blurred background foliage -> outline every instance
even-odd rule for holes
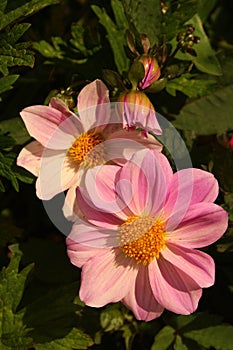
[[[75,349],[106,349],[197,350],[231,350],[233,342],[233,274],[233,160],[230,142],[233,132],[233,106],[232,102],[233,84],[233,28],[232,24],[233,4],[226,0],[150,0],[146,1],[118,0],[105,1],[95,0],[0,0],[0,204],[0,261],[2,269],[0,277],[0,349],[70,350]],[[71,109],[75,108],[77,94],[85,84],[97,78],[103,79],[108,86],[113,101],[124,88],[130,88],[132,74],[138,74],[131,67],[135,57],[132,51],[143,53],[140,34],[146,34],[150,42],[152,52],[160,64],[161,78],[146,90],[157,111],[163,114],[180,132],[190,152],[194,166],[212,172],[218,179],[221,191],[217,200],[229,213],[229,229],[223,238],[206,250],[216,260],[216,284],[204,292],[197,312],[189,316],[179,316],[166,312],[158,319],[148,323],[136,321],[130,312],[120,304],[111,305],[98,310],[85,307],[76,295],[79,287],[80,272],[69,263],[65,248],[65,238],[52,224],[46,214],[41,201],[35,197],[34,177],[15,164],[17,154],[30,138],[18,114],[24,107],[35,104],[47,104],[53,95],[63,99]],[[201,40],[192,41],[186,34],[191,25],[195,28],[194,34]]]

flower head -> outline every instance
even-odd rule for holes
[[[25,108],[20,114],[27,128],[30,135],[36,139],[22,150],[19,155],[17,160],[17,164],[24,167],[38,177],[36,182],[37,196],[42,199],[47,200],[59,193],[68,190],[66,198],[68,202],[66,207],[72,211],[68,215],[72,214],[75,197],[75,189],[82,177],[82,174],[88,169],[98,165],[102,164],[116,156],[116,147],[118,152],[119,159],[125,151],[118,140],[126,137],[133,140],[145,143],[152,147],[156,147],[161,150],[161,145],[152,137],[148,140],[142,140],[141,132],[130,130],[130,132],[124,130],[115,113],[112,113],[109,97],[109,91],[101,80],[96,80],[82,89],[78,96],[78,116],[69,110],[65,103],[57,98],[53,98],[48,106],[42,106],[38,105]],[[113,141],[108,143],[106,148],[105,143],[111,140]]]
[[[142,90],[146,89],[148,87],[153,83],[159,79],[160,75],[160,69],[158,65],[158,63],[155,58],[147,54],[143,54],[137,59],[143,64],[145,72],[145,73],[144,77],[140,83],[139,81],[138,87]]]
[[[214,262],[210,256],[195,249],[204,247],[214,242],[222,236],[227,226],[227,213],[219,206],[213,203],[218,194],[218,183],[212,174],[198,169],[184,169],[174,173],[165,156],[155,150],[144,149],[136,152],[130,160],[121,167],[104,165],[90,170],[86,173],[83,186],[78,189],[77,201],[84,219],[77,221],[67,239],[68,254],[72,263],[82,269],[80,297],[88,306],[100,307],[108,303],[121,301],[134,312],[136,318],[148,321],[159,316],[165,308],[179,314],[189,314],[195,311],[202,293],[202,289],[213,285],[215,273]]]

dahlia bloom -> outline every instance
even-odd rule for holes
[[[202,293],[202,289],[214,285],[215,267],[213,259],[205,253],[196,249],[210,245],[221,237],[227,226],[227,213],[219,206],[213,203],[218,194],[218,183],[212,174],[198,169],[182,169],[174,174],[166,158],[155,150],[144,149],[136,152],[131,159],[121,167],[105,165],[90,169],[85,175],[83,186],[78,189],[77,201],[84,218],[74,223],[71,233],[67,238],[67,249],[69,258],[74,265],[82,268],[80,298],[86,304],[93,307],[102,307],[108,303],[121,301],[132,311],[137,319],[148,321],[160,316],[165,308],[175,313],[187,315],[195,311]]]
[[[159,68],[158,63],[155,58],[147,54],[142,54],[138,60],[139,61],[143,64],[145,70],[145,74],[143,78],[139,83],[138,86],[141,90],[145,89],[151,85],[153,83],[159,79],[161,73]]]
[[[24,148],[20,153],[17,160],[17,165],[22,166],[38,177],[36,184],[37,196],[44,200],[49,200],[58,193],[68,190],[67,196],[68,206],[72,210],[72,204],[75,199],[75,188],[79,183],[83,173],[88,169],[99,164],[103,164],[106,160],[112,159],[113,154],[116,155],[116,148],[118,148],[118,153],[125,152],[118,139],[127,138],[151,147],[155,147],[161,151],[162,145],[152,137],[146,140],[142,137],[142,133],[134,130],[125,131],[122,127],[122,121],[120,124],[115,113],[112,113],[109,97],[109,92],[103,81],[96,80],[84,87],[78,96],[78,102],[77,107],[79,116],[71,112],[63,101],[56,98],[52,98],[49,106],[38,105],[25,108],[20,114],[30,135],[36,139]],[[107,148],[102,144],[111,140]]]

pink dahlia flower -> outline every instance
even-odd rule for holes
[[[79,116],[71,112],[63,101],[56,98],[52,98],[49,106],[38,105],[25,108],[20,114],[30,135],[37,140],[27,145],[20,153],[17,160],[17,164],[25,168],[38,177],[36,182],[37,196],[44,200],[50,199],[57,194],[66,190],[69,190],[66,197],[67,203],[67,215],[72,214],[73,207],[73,203],[75,199],[75,189],[79,182],[84,171],[92,167],[116,157],[116,148],[119,155],[122,151],[122,157],[129,157],[119,141],[125,137],[153,148],[162,149],[162,145],[151,136],[150,139],[144,139],[141,132],[133,130],[126,131],[119,122],[116,114],[112,113],[109,97],[109,91],[101,80],[96,80],[84,87],[78,96],[78,102],[77,107]],[[107,147],[103,144],[111,140]]]
[[[139,82],[138,86],[141,90],[145,89],[159,79],[161,73],[159,68],[158,63],[155,58],[147,54],[142,54],[138,59],[143,65],[145,70],[145,74],[141,82]]]
[[[210,245],[222,236],[227,226],[227,212],[213,202],[218,194],[218,183],[212,174],[198,169],[184,169],[174,173],[166,158],[159,152],[147,149],[139,151],[122,167],[106,165],[89,170],[86,174],[83,186],[78,189],[77,201],[84,218],[75,223],[67,240],[68,255],[73,264],[82,268],[80,297],[88,306],[101,307],[108,303],[122,301],[134,314],[137,319],[149,321],[161,315],[165,308],[177,314],[189,314],[195,311],[202,293],[202,289],[214,285],[215,267],[213,259],[205,253],[196,249]]]

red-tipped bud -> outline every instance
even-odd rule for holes
[[[142,63],[144,67],[145,73],[144,77],[141,82],[139,82],[138,86],[141,90],[145,89],[153,83],[159,79],[161,73],[159,68],[158,63],[155,58],[149,55],[145,54],[143,56],[142,54],[138,60]]]
[[[233,135],[232,135],[229,140],[228,143],[228,144],[233,152]]]
[[[159,136],[162,132],[157,120],[155,111],[153,106],[148,97],[141,91],[128,91],[130,92],[123,93],[118,97],[117,110],[118,114],[122,120],[123,124],[123,128],[128,129],[130,128],[141,129],[144,133],[146,137],[149,130]]]

